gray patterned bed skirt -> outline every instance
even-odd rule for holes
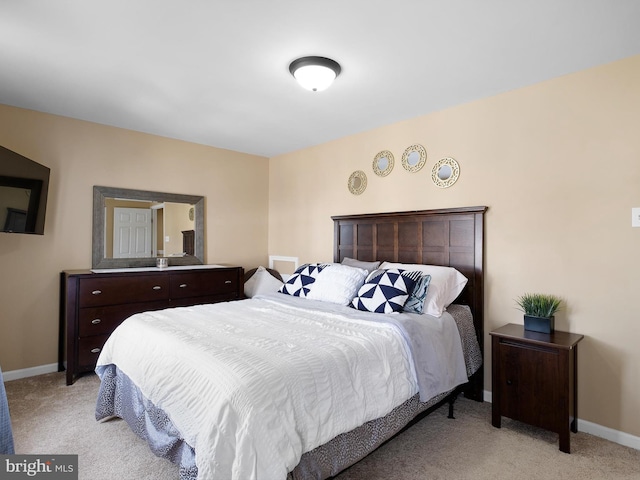
[[[124,419],[135,434],[146,441],[154,454],[167,459],[180,466],[180,480],[197,480],[197,470],[194,450],[181,438],[180,434],[164,411],[145,398],[135,384],[121,371],[114,364],[98,368],[102,378],[96,406],[96,420],[100,421],[118,417]]]
[[[197,480],[197,472],[194,450],[182,438],[166,414],[145,398],[129,378],[114,365],[98,367],[102,379],[96,407],[96,420],[106,420],[112,417],[122,417],[139,437],[147,441],[154,454],[167,459],[180,466],[180,480]],[[287,475],[287,480],[323,480],[331,477],[365,457],[401,430],[418,415],[441,402],[453,391],[440,394],[426,402],[420,402],[418,393],[385,416],[371,421],[351,431],[340,435],[313,450],[302,455],[300,463]],[[469,377],[482,366],[482,357],[468,307],[452,305],[448,309],[458,324]]]

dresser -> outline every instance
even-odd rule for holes
[[[570,431],[577,432],[577,365],[578,343],[583,339],[583,335],[559,331],[548,334],[524,330],[522,325],[508,324],[489,333],[492,339],[492,426],[501,428],[501,417],[503,416],[558,433],[559,437],[559,450],[570,454]]]
[[[236,300],[243,298],[243,268],[234,266],[213,266],[209,267],[171,267],[167,269],[119,270],[107,273],[93,273],[88,270],[61,271],[61,285],[59,370],[63,371],[66,359],[66,383],[70,386],[79,374],[93,371],[102,347],[113,330],[129,316],[140,312],[175,307]]]

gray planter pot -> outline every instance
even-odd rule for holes
[[[524,328],[525,330],[549,334],[553,332],[554,330],[555,317],[538,317],[534,316],[524,315]]]

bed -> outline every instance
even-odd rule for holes
[[[311,264],[319,272],[316,284],[305,290],[309,296],[278,293],[241,301],[136,314],[122,324],[105,345],[96,369],[102,381],[96,408],[96,419],[123,418],[139,436],[147,440],[154,453],[180,465],[180,479],[277,479],[298,480],[330,478],[352,465],[443,401],[452,401],[460,390],[474,400],[482,401],[483,267],[484,207],[334,217],[334,264]],[[430,277],[397,265],[452,267],[467,279],[461,292],[443,314],[426,323],[421,316],[403,312],[386,315],[367,310],[368,295],[357,293],[365,308],[355,308],[323,298],[322,281],[329,271],[354,273],[359,267],[345,268],[347,259],[361,266],[368,262],[383,261],[384,270],[374,278],[406,282]],[[443,364],[437,377],[423,365]],[[368,284],[372,272],[362,274]],[[418,347],[433,342],[433,349]],[[178,350],[176,341],[187,348]]]

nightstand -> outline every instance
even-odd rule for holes
[[[559,434],[559,448],[562,452],[570,453],[570,431],[577,432],[577,359],[578,343],[583,339],[583,335],[559,331],[547,334],[524,330],[523,325],[508,324],[491,332],[492,344],[492,426],[501,428],[501,417],[503,416],[552,431]]]

